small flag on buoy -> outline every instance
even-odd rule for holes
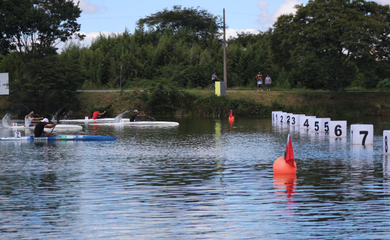
[[[292,146],[290,134],[288,134],[286,147],[285,156],[284,155],[286,163],[290,165],[292,167],[297,167],[295,166],[294,157],[293,148]]]
[[[234,121],[234,117],[232,113],[232,110],[230,110],[229,122],[230,121]]]
[[[284,156],[280,157],[276,159],[273,165],[273,169],[274,173],[284,173],[282,174],[289,173],[295,173],[297,169],[296,163],[295,163],[294,159],[293,146],[292,148],[291,138],[289,134],[287,138],[286,150]]]

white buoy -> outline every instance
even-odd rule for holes
[[[389,155],[390,154],[390,150],[389,146],[390,142],[390,130],[384,130],[383,133],[383,152],[385,155]]]
[[[329,122],[329,137],[334,138],[346,138],[347,136],[347,121],[333,121],[333,120]]]
[[[356,145],[373,145],[373,143],[374,129],[372,124],[352,124],[350,127],[350,138],[351,144]]]

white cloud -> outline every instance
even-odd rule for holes
[[[374,1],[376,2],[383,5],[389,5],[390,4],[390,0],[378,0]]]
[[[268,14],[268,4],[269,3],[264,0],[259,0],[256,6],[258,7],[261,13],[258,17],[257,23],[258,22],[259,23],[263,30],[267,30],[277,19],[280,15],[294,13],[297,11],[294,7],[295,5],[300,4],[303,2],[298,2],[298,0],[284,0],[282,4],[271,14]],[[386,1],[390,1],[390,0],[386,0]]]
[[[73,0],[73,1],[76,5],[79,1],[80,2],[79,5],[80,9],[84,12],[82,13],[96,13],[100,12],[103,8],[95,4],[92,4],[85,0]]]
[[[259,29],[255,29],[251,28],[253,29],[227,29],[226,32],[226,39],[230,39],[228,38],[232,37],[236,38],[237,37],[237,33],[242,33],[242,32],[255,34],[259,33]],[[223,33],[223,32],[224,31],[220,32]]]

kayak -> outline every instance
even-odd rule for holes
[[[82,130],[82,126],[78,125],[68,124],[57,124],[54,129],[53,131],[75,131]],[[4,125],[3,123],[3,127],[5,128],[14,129],[19,129],[17,130],[24,129],[33,129],[36,127],[32,126],[30,127],[26,127],[23,125]],[[46,130],[50,129],[51,132],[51,128],[46,128],[48,129]]]
[[[102,125],[107,126],[178,126],[179,124],[178,122],[162,121],[136,121],[132,122],[126,121],[125,121],[117,123],[113,122],[97,123],[93,123],[93,125],[97,125],[102,126]]]
[[[93,119],[87,118],[89,119],[63,119],[59,120],[60,122],[67,123],[77,122],[81,123],[85,123],[100,122],[114,122],[115,120],[115,118],[103,118]],[[124,119],[126,122],[126,120],[129,121],[129,119]]]
[[[0,141],[47,141],[51,140],[72,141],[114,141],[117,139],[116,138],[109,136],[101,136],[81,135],[56,135],[58,136],[48,137],[38,137],[36,138],[32,136],[28,137],[27,136],[23,137],[4,137],[0,138]]]

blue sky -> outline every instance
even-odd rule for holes
[[[75,3],[80,2],[79,6],[83,11],[78,21],[81,25],[81,32],[87,36],[86,40],[81,43],[85,46],[90,45],[92,39],[101,34],[109,35],[115,33],[123,33],[127,27],[129,32],[133,32],[139,19],[167,8],[169,10],[175,5],[180,5],[183,7],[199,7],[206,10],[214,15],[223,16],[223,9],[225,9],[225,21],[229,28],[227,30],[227,37],[231,36],[235,36],[236,32],[243,32],[241,31],[256,33],[259,31],[266,31],[276,21],[277,17],[281,15],[295,12],[294,6],[297,4],[306,4],[309,0],[243,0],[239,1],[215,0],[117,0],[73,0]],[[381,4],[389,4],[390,0],[374,0]]]

